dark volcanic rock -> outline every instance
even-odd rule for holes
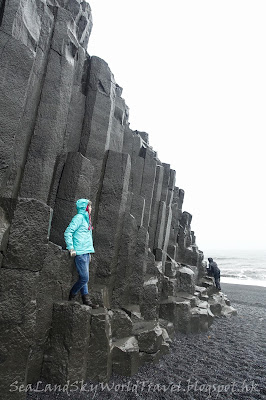
[[[112,337],[117,339],[124,338],[132,335],[132,321],[126,312],[120,309],[114,309],[111,311],[111,323]]]
[[[0,323],[1,329],[0,354],[1,398],[4,400],[10,400],[10,384],[16,380],[23,384],[28,371],[28,361],[35,338],[37,325],[36,316],[37,316],[36,301],[36,295],[38,280],[38,273],[25,270],[17,270],[0,268],[0,291],[1,295],[0,310]],[[16,393],[16,399],[21,399],[25,398],[25,392],[23,397],[22,393]]]
[[[105,382],[109,380],[112,370],[111,347],[111,330],[110,317],[106,309],[100,308],[100,309],[91,311],[91,324],[90,339],[88,351],[87,364],[87,378],[96,381]]]
[[[18,202],[10,230],[9,239],[7,247],[7,254],[4,260],[4,267],[9,268],[25,269],[27,270],[38,271],[42,269],[44,260],[45,259],[48,247],[48,240],[50,229],[52,214],[51,208],[42,202],[34,199],[26,199],[20,198]]]
[[[44,361],[42,369],[42,376],[50,382],[64,384],[68,380],[73,381],[86,378],[87,366],[87,353],[89,348],[90,330],[90,322],[91,316],[89,311],[89,307],[73,302],[55,302],[53,309],[53,319],[52,328],[50,336],[50,344],[48,349],[44,356]]]

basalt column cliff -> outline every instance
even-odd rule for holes
[[[175,172],[168,164],[161,162],[149,144],[148,133],[130,130],[128,119],[128,109],[122,96],[122,89],[115,81],[107,63],[98,57],[90,57],[87,50],[92,24],[91,9],[87,2],[79,0],[0,0],[0,132],[0,246],[0,321],[0,372],[2,400],[25,399],[25,392],[10,391],[10,385],[16,381],[20,384],[32,383],[40,379],[57,383],[85,379],[108,381],[112,373],[132,375],[146,362],[155,362],[168,351],[175,330],[187,333],[207,330],[215,315],[224,315],[234,312],[224,295],[215,291],[212,279],[205,276],[202,252],[198,250],[191,227],[191,214],[182,211],[184,191],[175,185]],[[90,268],[90,295],[101,307],[95,310],[75,302],[67,302],[69,290],[76,277],[74,263],[64,246],[63,233],[75,212],[75,201],[83,197],[92,199],[94,208],[93,215],[95,253]]]

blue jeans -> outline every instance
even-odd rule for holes
[[[89,280],[89,269],[90,255],[88,252],[87,254],[79,255],[75,256],[75,262],[77,270],[79,275],[79,279],[73,286],[71,290],[71,293],[75,295],[80,291],[82,296],[88,294],[88,286],[87,284]]]

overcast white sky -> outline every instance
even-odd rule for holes
[[[192,227],[196,234],[198,247],[204,251],[211,249],[266,249],[265,233],[266,219],[265,139],[266,123],[266,0],[167,0],[163,2],[156,0],[90,0],[94,24],[88,48],[89,54],[101,57],[108,63],[118,84],[123,87],[123,95],[130,110],[130,128],[149,132],[150,145],[156,150],[161,161],[170,164],[177,174],[176,185],[185,190],[185,199],[183,210],[193,214]]]

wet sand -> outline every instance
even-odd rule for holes
[[[159,364],[148,364],[141,368],[138,374],[133,377],[125,377],[111,376],[108,388],[88,381],[85,393],[77,389],[73,392],[65,393],[28,393],[27,400],[54,400],[117,399],[158,399],[193,400],[218,399],[229,400],[233,399],[248,400],[266,399],[266,288],[251,286],[227,284],[223,284],[222,289],[238,312],[237,316],[216,318],[209,331],[205,333],[187,335],[183,334],[176,334],[171,345],[171,353],[160,359]]]

